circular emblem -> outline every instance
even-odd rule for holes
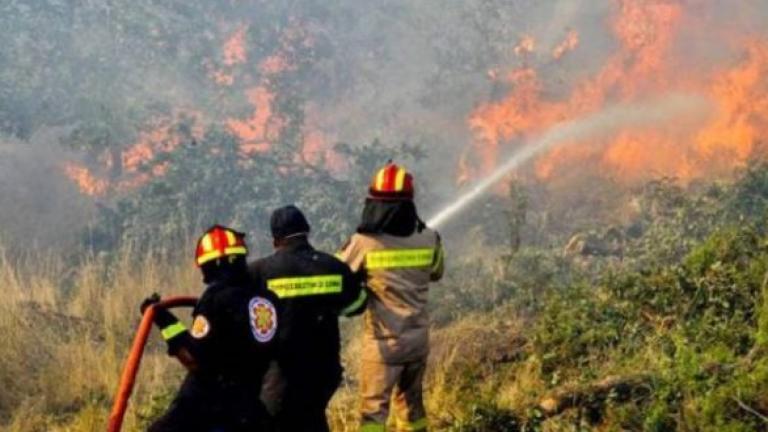
[[[194,338],[200,339],[204,337],[209,333],[210,329],[210,325],[206,317],[202,315],[197,315],[194,320],[191,328],[190,333]]]
[[[277,329],[277,314],[275,306],[268,299],[261,297],[253,297],[249,303],[249,314],[252,333],[255,339],[260,342],[269,342],[274,336]]]

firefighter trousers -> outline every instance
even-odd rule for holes
[[[275,417],[279,432],[329,432],[329,428],[326,413],[327,406],[340,383],[342,371],[340,365],[334,364],[327,367],[319,366],[315,369],[304,366],[305,371],[300,372],[295,368],[281,370],[273,365],[265,378],[264,385],[262,389],[262,398],[265,402],[269,410]]]
[[[188,403],[177,399],[163,416],[154,421],[147,432],[253,432],[274,431],[273,426],[266,416],[266,411],[258,413],[251,412],[245,413],[224,413],[206,409],[195,403]]]
[[[284,397],[282,409],[278,414],[276,419],[280,431],[293,432],[330,432],[326,415],[326,408],[336,389],[339,384],[319,381],[314,382],[307,380],[302,386],[296,385],[288,388]]]
[[[418,361],[394,364],[372,361],[363,361],[361,367],[361,432],[384,432],[390,410],[390,401],[394,406],[394,414],[396,422],[396,429],[402,432],[427,431],[427,422],[425,409],[423,403],[423,387],[422,383],[426,367],[426,362],[425,359]]]
[[[152,432],[270,432],[275,431],[271,417],[259,399],[258,394],[251,389],[251,385],[245,385],[240,388],[231,386],[224,389],[216,389],[209,386],[200,385],[195,379],[188,376],[185,380],[179,392],[164,415],[154,421],[147,431]]]

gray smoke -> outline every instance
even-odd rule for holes
[[[128,146],[154,117],[180,111],[200,112],[207,122],[216,123],[231,117],[243,118],[252,112],[244,91],[259,82],[259,60],[277,52],[283,42],[269,32],[298,24],[316,44],[299,59],[314,62],[310,73],[298,76],[287,91],[299,93],[319,116],[318,125],[328,136],[354,145],[378,139],[393,146],[404,141],[423,145],[429,157],[424,165],[416,167],[421,189],[434,193],[424,204],[433,207],[455,193],[456,161],[464,151],[474,151],[467,118],[477,106],[503,98],[511,89],[488,77],[490,71],[504,72],[520,66],[535,67],[546,86],[546,97],[556,100],[567,96],[575,83],[593,75],[618,46],[608,22],[622,2],[611,0],[471,0],[451,3],[444,0],[334,1],[303,0],[287,2],[248,0],[212,2],[201,0],[124,0],[105,2],[10,0],[0,5],[0,132],[13,138],[4,140],[0,163],[0,220],[3,234],[26,232],[32,216],[77,214],[75,207],[88,199],[71,199],[76,195],[56,171],[59,161],[80,160],[88,142],[107,149]],[[767,36],[768,3],[754,0],[705,0],[694,2],[679,0],[686,12],[670,55],[682,73],[730,64],[741,57],[739,41]],[[230,68],[236,82],[231,87],[210,85],[212,72],[222,67],[221,46],[237,27],[248,26],[247,63]],[[550,53],[572,29],[580,34],[580,47],[556,62]],[[63,142],[34,138],[52,127],[80,131]],[[536,51],[520,57],[512,50],[524,34],[537,39]],[[36,224],[39,232],[70,233],[50,216]]]
[[[22,142],[6,137],[0,137],[0,246],[13,251],[56,249],[63,250],[77,244],[92,210],[92,205],[63,174],[61,162],[72,157],[58,145],[59,132],[49,130],[36,132],[28,141]]]

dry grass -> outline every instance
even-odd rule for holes
[[[166,266],[153,259],[136,260],[130,250],[124,250],[115,261],[106,257],[92,258],[76,270],[70,269],[59,259],[34,257],[13,263],[4,257],[0,258],[0,284],[3,290],[0,299],[0,349],[4,354],[0,359],[0,412],[7,431],[91,431],[104,429],[108,409],[132,335],[139,318],[137,307],[143,297],[155,291],[167,294],[194,292],[200,284],[192,266]],[[181,371],[177,365],[167,360],[155,343],[145,358],[133,403],[137,407],[147,403],[166,388]],[[125,431],[138,430],[140,422],[134,409],[129,411]]]
[[[12,263],[0,254],[0,335],[0,409],[0,430],[11,432],[59,431],[80,432],[104,430],[109,409],[122,365],[139,318],[137,307],[143,297],[153,292],[167,295],[199,292],[200,284],[196,270],[189,264],[169,265],[153,258],[139,259],[129,248],[116,255],[116,259],[93,257],[77,269],[71,269],[58,258],[32,258]],[[462,415],[462,401],[473,379],[494,373],[493,361],[489,369],[472,372],[473,366],[482,361],[488,346],[504,350],[506,337],[518,330],[514,322],[501,329],[485,329],[478,317],[470,318],[434,334],[434,346],[427,379],[427,405],[434,426],[447,426]],[[165,407],[167,396],[176,389],[184,370],[166,355],[159,337],[153,335],[143,362],[137,385],[125,422],[124,432],[141,431],[147,419]],[[346,378],[329,407],[329,417],[333,431],[348,432],[357,430],[359,401],[357,396],[360,319],[344,321]],[[497,390],[490,380],[478,384],[474,394],[488,394]]]
[[[536,381],[539,375],[537,369],[526,366],[529,362],[520,362],[527,349],[527,341],[520,337],[524,323],[502,308],[491,316],[479,313],[471,315],[444,328],[432,329],[431,350],[425,384],[425,402],[432,430],[450,430],[456,424],[465,421],[473,404],[489,403],[510,408],[515,407],[513,403],[529,403],[535,395],[528,386],[534,383],[538,389],[545,385]],[[347,381],[337,392],[331,404],[330,415],[332,430],[339,432],[358,431],[358,414],[359,400],[357,396],[358,369],[361,323],[357,322],[345,330],[349,340],[345,346],[343,357],[346,369]],[[519,400],[511,401],[505,396],[514,391],[526,395],[524,402]]]

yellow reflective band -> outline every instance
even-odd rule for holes
[[[237,246],[235,247],[226,248],[223,254],[218,250],[214,250],[210,252],[203,254],[196,259],[199,266],[215,259],[221,258],[226,255],[247,255],[247,249],[242,246]]]
[[[246,247],[242,246],[232,246],[234,247],[229,247],[225,249],[225,254],[228,255],[246,255],[247,251]]]
[[[213,248],[212,236],[209,234],[205,234],[201,242],[203,247],[203,250],[207,252],[212,250]]]
[[[223,255],[220,251],[216,250],[213,250],[213,251],[206,253],[202,255],[197,258],[197,264],[200,265],[204,264],[215,259],[221,258]]]
[[[180,322],[178,321],[166,327],[161,330],[161,334],[164,340],[168,341],[173,338],[186,331],[186,327]]]
[[[224,232],[227,239],[227,245],[234,245],[236,241],[235,234],[232,232],[228,230],[225,230]]]
[[[386,168],[384,168],[379,171],[377,175],[376,182],[376,187],[375,189],[380,191],[383,190],[384,181],[385,181]]]
[[[397,173],[396,177],[395,188],[396,191],[401,191],[404,189],[404,185],[406,174],[406,170],[402,168],[400,168]]]
[[[399,430],[410,432],[415,432],[419,431],[426,430],[428,426],[428,422],[426,417],[422,418],[412,422],[407,422],[398,420],[398,426]]]
[[[360,428],[360,432],[385,432],[385,424],[375,423],[363,423]]]
[[[342,310],[341,314],[346,316],[354,312],[362,306],[365,302],[367,298],[367,293],[365,289],[361,289],[360,294],[357,299],[343,310]]]
[[[281,298],[289,298],[314,295],[320,295],[342,293],[342,275],[323,275],[318,276],[296,277],[272,279],[267,281],[268,288]]]
[[[434,249],[423,248],[425,249],[406,249],[371,251],[366,256],[366,267],[370,270],[386,269],[409,268],[430,267],[433,263],[435,251]]]

